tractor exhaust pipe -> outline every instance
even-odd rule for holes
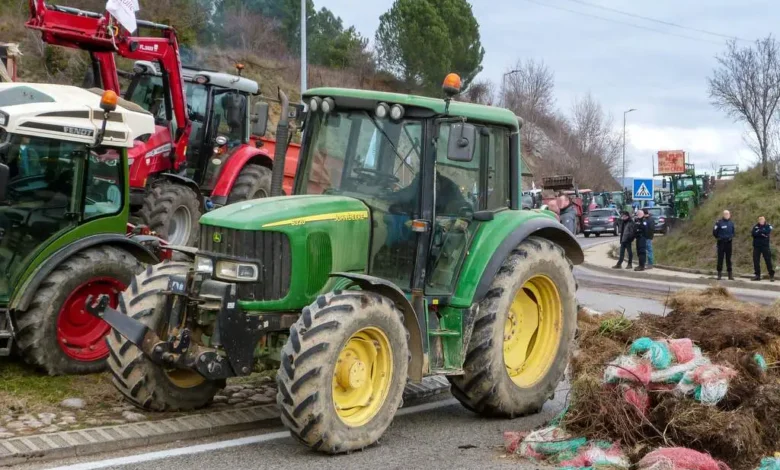
[[[284,176],[284,172],[287,149],[289,144],[290,126],[288,115],[289,111],[289,100],[287,96],[280,88],[278,92],[281,105],[281,113],[276,132],[276,141],[271,183],[271,197],[282,196],[282,187]]]

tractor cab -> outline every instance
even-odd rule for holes
[[[126,195],[124,170],[127,166],[127,148],[132,147],[134,139],[153,132],[152,118],[140,109],[131,110],[119,107],[110,114],[106,127],[102,129],[104,112],[101,108],[101,95],[75,87],[31,84],[0,84],[0,264],[0,299],[8,300],[18,279],[29,267],[34,257],[62,236],[82,225],[99,220],[125,227],[126,221],[124,199]]]
[[[192,126],[187,151],[187,176],[199,183],[202,189],[208,191],[214,188],[222,164],[239,147],[250,144],[250,134],[265,135],[268,113],[268,107],[266,102],[256,102],[255,116],[249,116],[252,97],[260,94],[259,85],[254,81],[235,75],[186,67],[182,70],[189,118]],[[125,98],[153,114],[158,125],[177,127],[166,103],[166,87],[158,65],[147,61],[136,61],[133,79],[125,93]]]

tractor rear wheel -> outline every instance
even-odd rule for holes
[[[109,353],[104,340],[110,329],[105,322],[88,314],[85,310],[86,297],[109,294],[111,307],[116,307],[121,293],[130,283],[133,276],[144,268],[129,252],[108,246],[87,249],[71,256],[54,269],[41,284],[27,311],[16,313],[16,342],[23,359],[27,362],[43,369],[50,375],[83,374],[99,372],[105,369],[106,358]]]
[[[335,291],[319,297],[311,306],[304,309],[300,318],[290,329],[290,336],[282,351],[281,362],[277,377],[279,391],[277,397],[283,422],[295,438],[312,449],[333,454],[365,448],[378,440],[390,424],[402,401],[402,396],[407,377],[409,352],[402,314],[389,298],[363,291]]]
[[[272,171],[268,168],[257,164],[247,164],[241,171],[228,197],[227,203],[230,204],[237,202],[254,199],[269,197],[270,195]]]
[[[110,353],[110,357],[107,362],[113,377],[113,383],[129,402],[143,409],[159,411],[183,411],[201,408],[210,402],[218,390],[224,387],[224,381],[208,381],[196,372],[178,369],[167,369],[154,363],[139,349],[113,329],[106,339]],[[168,283],[172,275],[186,275],[190,264],[167,261],[150,267],[130,281],[130,287],[123,293],[119,303],[119,311],[138,320],[163,337],[163,330],[167,328],[165,305],[165,298],[159,294],[168,288]]]
[[[454,396],[470,410],[489,416],[514,417],[537,413],[553,393],[564,375],[576,329],[577,312],[575,295],[576,287],[570,264],[561,248],[547,240],[529,236],[505,260],[480,307],[466,355],[463,375],[450,377]]]
[[[137,214],[144,224],[172,245],[196,246],[199,236],[198,224],[201,214],[200,196],[192,189],[186,186],[168,181],[161,181],[156,183],[149,189],[142,206]]]

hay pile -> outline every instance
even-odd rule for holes
[[[682,446],[706,452],[735,468],[756,468],[760,459],[777,451],[780,444],[780,369],[773,366],[780,361],[780,321],[776,306],[768,308],[738,301],[722,288],[712,288],[705,290],[681,291],[671,298],[668,305],[672,311],[665,317],[642,315],[635,321],[628,321],[616,313],[599,316],[579,315],[578,351],[571,363],[572,385],[569,409],[562,424],[570,433],[594,439],[618,440],[628,448],[630,457],[635,462],[649,451],[660,446]],[[651,399],[651,410],[643,417],[632,404],[627,403],[617,389],[603,386],[604,365],[627,350],[631,342],[640,337],[692,339],[714,363],[726,365],[740,372],[731,382],[728,394],[717,406],[705,406],[690,398],[681,398],[668,391],[648,391]],[[756,363],[753,356],[757,353],[763,355],[770,367],[765,373]]]

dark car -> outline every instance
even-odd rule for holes
[[[659,206],[649,207],[642,210],[649,211],[655,221],[655,225],[654,229],[656,233],[668,234],[671,230],[674,221],[672,211],[670,206],[663,205]]]
[[[618,236],[618,221],[620,217],[619,212],[615,209],[596,209],[591,211],[583,217],[583,231],[585,238],[593,234],[598,237],[603,233],[607,233]]]

